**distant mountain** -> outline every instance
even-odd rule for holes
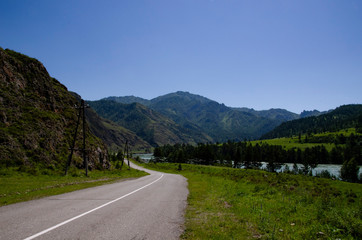
[[[190,122],[198,126],[216,141],[222,142],[229,140],[238,140],[258,138],[263,133],[272,129],[279,124],[279,122],[252,114],[235,110],[217,102],[201,96],[179,91],[179,92],[169,94],[152,99],[149,106],[153,109],[172,119],[181,125],[187,124]]]
[[[212,141],[212,138],[208,136],[197,128],[196,126],[191,125],[182,127],[174,122],[174,121],[151,109],[139,103],[125,104],[113,101],[105,100],[98,101],[88,101],[91,107],[101,116],[114,122],[120,126],[122,126],[132,131],[145,141],[153,146],[180,143],[192,143]]]
[[[138,97],[132,96],[118,97],[113,96],[109,97],[101,99],[102,100],[114,101],[119,103],[128,104],[135,103],[139,103],[143,105],[148,106],[150,102],[151,101]]]
[[[236,110],[251,113],[257,116],[266,118],[268,119],[280,121],[280,123],[283,122],[293,120],[300,118],[300,115],[288,111],[284,109],[273,109],[257,111],[253,109],[245,108],[233,108]]]
[[[260,138],[265,139],[283,137],[287,137],[295,135],[306,133],[318,133],[328,131],[337,131],[342,129],[354,127],[360,129],[362,125],[362,104],[355,104],[351,105],[347,105],[341,106],[327,113],[317,116],[308,117],[296,120],[285,122],[271,131],[265,134]]]
[[[300,115],[300,118],[304,118],[314,116],[318,116],[326,113],[328,112],[321,112],[317,110],[309,111],[304,110]]]
[[[184,130],[183,132],[188,135],[193,142],[203,142],[207,141],[220,142],[231,140],[256,139],[266,132],[271,130],[282,122],[290,119],[294,119],[296,114],[291,113],[285,110],[278,109],[262,112],[249,112],[231,108],[204,97],[186,92],[179,91],[148,100],[132,96],[126,97],[111,97],[103,99],[103,101],[114,101],[120,103],[125,103],[129,104],[133,101],[142,104],[165,117],[171,120]],[[113,116],[111,119],[104,111],[108,111],[106,106],[102,106],[106,109],[96,108],[97,113],[118,123],[127,128],[132,129],[125,121],[121,123]],[[104,102],[102,104],[112,104]]]
[[[74,105],[79,104],[75,97],[58,81],[50,76],[42,63],[35,59],[8,49],[4,50],[0,47],[0,167],[7,166],[23,166],[35,168],[64,168],[69,154],[69,149],[77,119],[77,114]],[[101,165],[99,155],[105,156],[103,164],[107,165],[107,149],[101,140],[93,135],[86,125],[87,141],[87,147],[89,150],[89,165],[91,169]],[[83,163],[79,152],[75,152],[73,160],[77,166],[81,166]],[[81,135],[76,143],[76,148],[80,148],[82,143]]]

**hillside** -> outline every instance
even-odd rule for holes
[[[55,79],[50,77],[44,66],[37,60],[11,50],[0,48],[0,166],[15,166],[61,168],[64,168],[69,152],[69,148],[77,119],[76,110],[74,107],[78,103],[75,97],[70,94],[65,86]],[[100,155],[106,157],[102,160],[105,168],[109,162],[106,161],[107,155],[106,148],[102,141],[91,133],[87,126],[87,147],[89,150],[89,168],[100,167]],[[82,166],[83,162],[77,151],[73,159],[77,166]],[[80,135],[76,144],[76,148],[79,148],[81,143]]]
[[[159,113],[138,103],[124,104],[112,101],[101,100],[99,101],[89,101],[90,106],[101,116],[114,122],[119,125],[128,129],[135,133],[145,141],[154,146],[167,144],[184,143],[193,143],[211,141],[211,138],[197,129],[193,126],[188,126],[188,128],[183,128],[170,119],[165,117]]]
[[[320,133],[328,131],[332,132],[337,131],[343,129],[352,128],[356,128],[359,132],[362,127],[362,104],[355,104],[353,105],[347,105],[341,106],[332,111],[322,115],[309,117],[296,120],[290,121],[283,123],[279,126],[271,131],[263,135],[260,139],[270,139],[274,138],[295,136],[299,134],[310,133]]]
[[[85,110],[86,120],[89,125],[90,129],[92,133],[103,141],[111,152],[117,152],[125,148],[126,141],[131,150],[136,151],[148,152],[152,147],[151,145],[138,136],[133,132],[107,119],[101,117],[91,108],[86,108]],[[73,92],[71,94],[79,101],[81,100],[81,96]]]
[[[89,123],[91,132],[96,136],[103,140],[103,142],[107,145],[109,150],[113,152],[116,152],[122,148],[123,150],[127,140],[128,144],[132,150],[145,152],[149,151],[152,147],[151,145],[139,137],[133,132],[107,119],[101,117],[91,108],[88,109],[86,109],[86,118]]]

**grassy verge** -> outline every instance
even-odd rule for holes
[[[186,229],[182,239],[362,239],[362,190],[361,185],[301,175],[283,174],[278,174],[262,171],[200,166],[183,164],[182,170],[178,172],[179,164],[158,163],[143,165],[149,168],[167,172],[180,173],[188,179],[190,194],[188,198],[188,207],[186,213]]]
[[[33,175],[28,173],[20,172],[14,169],[2,169],[0,172],[0,206],[6,205],[18,202],[30,200],[47,196],[55,195],[95,186],[101,185],[118,181],[129,178],[137,178],[148,174],[145,172],[133,169],[129,170],[128,169],[108,171],[91,171],[87,178],[84,173],[74,169],[66,176],[62,176],[61,174],[47,171],[46,174]]]

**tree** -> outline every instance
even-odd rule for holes
[[[232,167],[236,168],[240,168],[241,167],[242,159],[242,148],[241,146],[237,146],[236,149],[236,151],[234,155],[234,166]]]
[[[330,162],[333,164],[343,164],[344,161],[343,160],[342,149],[339,147],[336,147],[332,148],[330,155]]]
[[[295,174],[299,174],[299,170],[298,166],[296,162],[294,162],[293,167],[292,173],[293,172]]]
[[[353,158],[349,160],[344,162],[340,171],[340,176],[342,180],[350,182],[358,182],[358,177],[359,167],[357,161],[354,159],[356,158]]]
[[[156,147],[154,150],[154,155],[153,153],[154,157],[159,158],[159,157],[163,157],[161,148],[160,147]]]
[[[245,156],[243,160],[242,160],[244,168],[246,169],[250,169],[251,168],[251,164],[253,161],[253,151],[252,153],[253,146],[250,144],[249,143],[246,147]]]
[[[282,160],[282,154],[283,150],[281,146],[269,146],[269,157],[267,161],[267,167],[268,171],[273,172],[275,172],[281,168],[282,164],[280,160],[281,158]]]

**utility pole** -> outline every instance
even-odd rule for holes
[[[127,158],[126,152],[128,141],[126,138],[126,142],[124,148],[123,154],[123,158],[121,164],[121,169],[122,169],[126,156]]]
[[[65,175],[67,175],[68,169],[71,163],[72,158],[75,144],[76,140],[77,133],[78,131],[78,127],[80,122],[81,112],[81,108],[79,108],[76,106],[74,107],[79,109],[77,121],[77,123],[73,137],[72,145],[71,145],[70,149],[71,151],[69,157],[68,155],[68,159],[65,171]]]
[[[83,161],[85,166],[86,176],[88,176],[88,160],[86,154],[85,143],[86,145],[86,140],[85,123],[86,123],[85,118],[85,103],[83,99],[81,101],[81,105],[83,120],[83,150],[82,148],[83,152]]]
[[[126,143],[125,144],[123,154],[124,152],[124,159],[125,157],[128,161],[128,166],[129,164],[128,149],[128,141],[126,138]],[[123,162],[125,161],[122,161],[121,169],[123,166]]]
[[[130,170],[130,163],[129,156],[130,158],[129,149],[129,145],[127,145],[127,154],[128,166],[128,170]]]
[[[88,176],[88,161],[87,157],[86,152],[87,151],[85,147],[86,143],[86,125],[85,112],[85,108],[86,108],[90,107],[87,105],[86,107],[85,102],[82,98],[81,103],[81,107],[75,106],[76,109],[79,109],[78,115],[76,128],[74,134],[72,144],[70,148],[71,151],[69,156],[68,159],[65,172],[65,175],[67,175],[67,173],[69,166],[70,166],[74,150],[79,150],[74,148],[76,140],[78,129],[80,123],[80,119],[82,116],[83,120],[83,146],[81,150],[83,154],[83,162],[85,166],[86,176]]]
[[[129,159],[132,155],[132,151],[128,145],[127,152],[128,155],[129,154],[128,160],[128,170],[131,170],[131,166],[129,164]],[[128,154],[128,150],[130,152],[130,154],[129,152]]]

